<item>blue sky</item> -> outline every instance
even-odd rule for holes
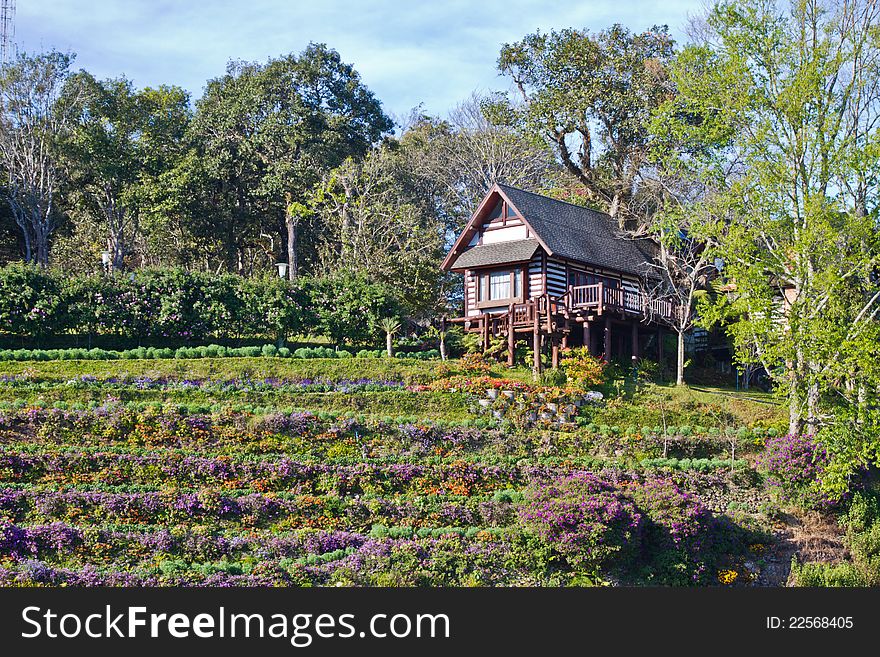
[[[76,65],[102,78],[124,74],[140,86],[168,83],[182,86],[198,99],[207,80],[222,74],[229,59],[258,60],[302,50],[310,41],[323,42],[338,50],[345,61],[352,63],[392,115],[401,116],[420,103],[432,114],[442,114],[474,90],[507,89],[508,82],[498,76],[494,66],[501,43],[514,41],[537,29],[576,27],[597,30],[619,21],[635,31],[665,23],[679,39],[689,15],[701,13],[702,0],[589,0],[437,0],[433,2],[418,0],[213,0],[17,0],[16,39],[19,48],[30,51],[53,48],[77,53]]]

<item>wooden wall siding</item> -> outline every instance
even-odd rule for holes
[[[470,316],[479,314],[479,310],[476,307],[476,277],[473,271],[467,270],[465,276],[465,303],[466,315]]]
[[[637,289],[640,284],[637,277],[627,274],[623,274],[614,271],[581,264],[573,264],[567,261],[567,270],[603,276],[621,281],[624,286],[628,284],[635,285]]]
[[[530,298],[534,298],[540,296],[544,293],[543,278],[543,251],[539,249],[532,258],[529,264],[528,287],[528,294]]]
[[[547,291],[554,296],[560,296],[564,294],[568,288],[567,271],[565,263],[554,259],[548,259],[547,264]]]

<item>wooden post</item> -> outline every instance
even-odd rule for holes
[[[508,321],[508,359],[507,363],[508,367],[513,367],[515,358],[515,342],[514,319],[514,306],[512,303],[509,308]]]
[[[551,367],[554,369],[558,369],[559,365],[559,342],[558,338],[552,338],[551,345]]]
[[[587,349],[587,352],[592,355],[591,332],[591,323],[589,320],[585,320],[583,326],[583,341],[584,345]]]
[[[488,351],[490,343],[489,336],[489,315],[484,313],[482,317],[483,323],[483,352]]]
[[[639,344],[638,323],[633,320],[632,325],[631,346],[632,360],[634,364],[638,360],[639,356]]]
[[[536,301],[533,330],[533,366],[534,374],[537,379],[541,372],[541,343],[540,322],[539,309]]]
[[[552,333],[554,329],[553,324],[553,320],[550,294],[545,295],[547,317],[546,322],[546,328],[548,334]]]
[[[541,373],[541,334],[539,329],[536,325],[533,332],[533,340],[534,362],[533,366],[535,374],[538,377]]]
[[[605,316],[604,337],[603,358],[606,362],[610,362],[612,353],[611,349],[612,345],[611,334],[611,320],[610,316]]]
[[[658,351],[658,364],[662,367],[664,358],[663,347],[664,339],[664,335],[662,327],[658,327],[657,331]]]
[[[570,330],[570,320],[564,320],[563,324],[563,328],[567,330],[568,332],[563,333],[561,340],[561,347],[563,350],[568,348],[568,338],[569,334]]]

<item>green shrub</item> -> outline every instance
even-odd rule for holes
[[[544,371],[541,375],[540,382],[542,385],[556,387],[561,387],[565,385],[567,381],[566,373],[561,369],[551,369]]]
[[[795,557],[792,558],[791,575],[796,585],[804,587],[863,587],[869,585],[865,578],[853,564],[846,562],[832,564],[824,563],[806,563],[802,565],[798,564]]]

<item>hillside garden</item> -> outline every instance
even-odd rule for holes
[[[613,381],[598,363],[589,384],[533,384],[529,370],[502,368],[477,356],[443,362],[405,358],[297,359],[274,355],[242,358],[4,361],[0,392],[0,577],[4,585],[479,586],[638,584],[741,586],[777,584],[791,583],[853,583],[874,575],[871,536],[876,533],[877,505],[867,488],[842,504],[816,494],[824,459],[820,446],[809,438],[784,436],[785,411],[767,395],[676,388],[625,379]],[[817,556],[806,543],[798,545],[797,530],[846,508],[835,563],[801,563]]]

